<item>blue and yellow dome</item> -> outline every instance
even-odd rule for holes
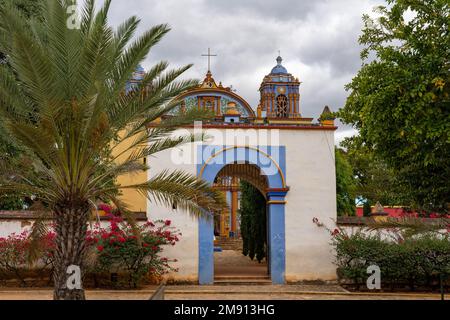
[[[278,56],[276,60],[277,61],[277,65],[271,70],[271,74],[286,74],[288,73],[286,68],[285,67],[281,65],[282,60],[281,56]]]

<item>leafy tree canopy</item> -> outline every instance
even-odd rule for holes
[[[413,208],[428,211],[447,212],[450,195],[450,136],[450,60],[450,3],[446,0],[387,0],[388,6],[377,7],[379,17],[375,20],[366,15],[363,18],[365,26],[359,43],[364,46],[362,53],[363,65],[355,78],[346,87],[350,94],[343,109],[338,112],[344,123],[351,124],[359,131],[361,141],[368,148],[374,150],[394,171],[405,187],[405,194],[411,201]]]
[[[355,194],[360,203],[364,201],[374,205],[378,200],[381,204],[393,206],[398,204],[406,207],[410,204],[411,200],[406,197],[404,187],[401,183],[394,170],[386,164],[386,162],[375,154],[372,149],[363,144],[359,136],[355,136],[342,142],[342,147],[345,147],[348,161],[353,170],[353,174],[355,179]]]

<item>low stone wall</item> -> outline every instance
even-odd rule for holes
[[[388,217],[359,217],[351,216],[353,217],[340,216],[342,217],[337,217],[337,225],[342,226],[349,226],[354,227],[361,226],[367,226],[372,224],[383,219],[384,219]],[[429,218],[416,218],[427,224],[437,224],[442,223],[443,220],[446,224],[450,224],[450,219],[446,218],[445,219]],[[396,218],[388,218],[389,219],[398,219]]]
[[[44,216],[43,212],[22,210],[22,211],[0,211],[0,237],[6,237],[12,233],[19,233],[31,227],[35,220],[39,218]],[[145,212],[135,212],[135,219],[138,221],[146,221],[147,217]],[[105,224],[108,219],[108,216],[100,216],[100,221],[104,222]],[[45,220],[51,221],[53,219],[50,217],[46,217]]]

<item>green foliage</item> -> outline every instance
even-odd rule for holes
[[[404,188],[404,193],[415,209],[427,211],[447,212],[450,192],[449,178],[450,174],[450,54],[450,5],[448,0],[388,0],[388,7],[378,7],[379,18],[375,20],[365,14],[364,19],[365,27],[359,43],[365,47],[361,55],[364,63],[357,75],[347,87],[350,93],[344,108],[340,110],[339,115],[345,123],[351,124],[359,131],[360,137],[365,146],[371,149],[392,168]]]
[[[336,170],[336,182],[337,212],[338,216],[354,216],[356,208],[355,199],[355,181],[352,169],[347,159],[346,155],[344,151],[336,148],[335,152]]]
[[[440,274],[450,276],[450,242],[448,236],[440,236],[429,234],[424,234],[413,238],[409,238],[399,243],[382,239],[379,235],[372,235],[359,231],[349,236],[343,232],[335,236],[334,241],[336,248],[336,262],[338,275],[341,280],[349,281],[358,285],[364,285],[368,276],[367,269],[370,265],[376,265],[380,267],[382,288],[407,285],[413,289],[417,286],[434,286],[438,284]]]
[[[2,194],[0,197],[0,210],[20,210],[24,209],[25,201],[24,203],[23,197],[13,194]]]
[[[159,152],[187,143],[204,139],[202,134],[175,137],[171,134],[182,125],[192,124],[194,120],[209,119],[211,115],[201,110],[194,110],[175,112],[175,116],[164,120],[157,126],[149,127],[151,123],[172,111],[179,105],[178,96],[199,84],[198,79],[177,80],[191,65],[168,70],[168,62],[162,61],[150,68],[139,84],[127,91],[125,89],[134,72],[150,51],[171,29],[165,24],[155,26],[134,37],[140,21],[133,16],[114,29],[107,24],[111,0],[105,0],[98,10],[94,0],[86,0],[82,9],[80,28],[67,28],[68,8],[74,1],[56,0],[44,0],[41,23],[30,23],[16,6],[8,3],[0,8],[0,49],[8,58],[8,65],[0,65],[0,124],[15,142],[26,150],[27,166],[17,166],[7,158],[0,160],[0,192],[32,195],[55,215],[57,233],[56,237],[55,298],[72,299],[84,299],[83,290],[67,290],[65,284],[67,264],[83,266],[86,245],[80,233],[85,233],[92,206],[98,200],[113,204],[121,213],[132,221],[127,205],[118,196],[124,189],[136,190],[153,202],[171,206],[175,203],[178,208],[197,216],[224,208],[226,203],[222,195],[207,183],[190,174],[180,171],[163,171],[144,182],[121,185],[116,183],[118,176],[145,171],[150,169],[143,160]]]
[[[7,192],[11,190],[33,194],[52,209],[69,205],[89,206],[98,199],[109,201],[125,212],[127,207],[116,196],[123,189],[135,189],[159,203],[177,203],[178,208],[199,214],[218,205],[222,207],[224,201],[207,183],[180,171],[162,173],[143,183],[119,186],[113,183],[120,175],[133,173],[148,169],[142,160],[160,151],[202,138],[202,136],[185,136],[173,139],[170,134],[181,125],[191,123],[195,119],[203,119],[210,116],[196,110],[187,112],[162,122],[160,126],[149,129],[146,125],[175,108],[178,104],[175,97],[198,84],[197,80],[175,80],[191,66],[168,70],[168,63],[160,62],[150,69],[138,86],[125,95],[124,88],[139,64],[147,55],[150,50],[169,30],[168,25],[157,25],[130,42],[139,22],[134,16],[115,30],[106,24],[110,1],[106,1],[102,9],[95,13],[94,1],[87,1],[82,18],[80,29],[68,29],[66,25],[66,2],[47,0],[43,12],[44,22],[34,29],[28,26],[20,11],[11,6],[6,6],[0,13],[0,51],[7,53],[12,68],[0,67],[0,110],[2,114],[2,123],[8,134],[27,150],[30,163],[36,174],[32,175],[27,172],[18,172],[1,186],[1,191]],[[7,161],[3,163],[2,172],[17,170]]]
[[[266,229],[266,200],[259,190],[249,183],[242,180],[240,185],[241,197],[239,213],[241,217],[241,233],[243,241],[243,253],[246,257],[247,255],[253,260],[255,256],[259,263],[266,257],[266,244],[267,240],[266,238],[267,234]]]
[[[0,0],[0,7],[4,6],[8,3],[13,5],[24,14],[25,17],[30,18],[40,18],[41,14],[41,9],[43,4],[43,0]]]
[[[14,167],[21,166],[21,156],[24,152],[24,148],[17,144],[16,140],[10,135],[8,133],[0,121],[0,161],[5,161],[7,160],[12,163],[14,162]],[[41,17],[41,9],[43,2],[42,0],[0,0],[0,8],[6,6],[6,4],[11,4],[23,13],[27,22],[30,22],[35,19],[40,21]],[[22,209],[25,201],[23,195],[10,195],[7,194],[0,197],[0,210],[13,210]],[[8,61],[4,55],[0,50],[0,65],[5,63],[9,67]],[[0,175],[0,184],[2,178]]]
[[[411,204],[411,200],[406,196],[405,188],[402,184],[396,173],[392,168],[388,166],[386,162],[374,153],[373,149],[369,148],[364,144],[359,136],[347,138],[340,145],[346,149],[348,163],[349,162],[352,167],[355,179],[355,193],[357,198],[363,201],[367,200],[373,203],[379,202],[383,205],[389,206],[400,205],[407,207]]]

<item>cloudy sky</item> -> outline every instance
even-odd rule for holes
[[[133,14],[141,18],[140,32],[156,24],[167,23],[171,26],[172,30],[152,51],[142,66],[148,68],[158,60],[168,60],[174,67],[191,63],[195,64],[184,76],[202,80],[207,70],[207,61],[201,54],[206,53],[208,46],[217,57],[212,59],[212,70],[215,80],[227,86],[232,85],[234,89],[256,109],[259,99],[258,88],[263,78],[276,63],[275,59],[280,49],[284,67],[301,80],[301,111],[303,116],[317,118],[325,105],[329,105],[332,110],[336,110],[344,104],[347,93],[343,87],[357,72],[361,64],[359,54],[361,49],[357,42],[362,26],[362,14],[367,13],[371,14],[375,6],[384,4],[384,0],[280,0],[274,1],[259,0],[114,0],[110,11],[110,24],[117,25]],[[336,135],[336,142],[353,132],[351,128],[341,126]]]

